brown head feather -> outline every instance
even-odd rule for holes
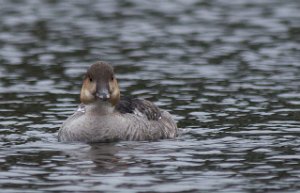
[[[120,98],[120,92],[117,81],[114,75],[114,71],[112,66],[109,64],[105,62],[100,61],[90,66],[86,73],[83,83],[81,91],[80,98],[81,102],[86,104],[89,103],[95,102],[96,100],[100,100],[96,95],[97,92],[102,89],[107,90],[109,95],[108,102],[109,102],[114,106],[117,104]]]

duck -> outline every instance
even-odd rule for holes
[[[161,109],[148,100],[125,96],[121,96],[119,86],[112,65],[103,61],[98,61],[89,67],[84,77],[80,93],[80,104],[75,112],[64,121],[58,132],[58,140],[62,142],[82,142],[86,143],[101,142],[128,141],[152,141],[162,139],[170,139],[175,138],[178,134],[177,124],[169,112]]]

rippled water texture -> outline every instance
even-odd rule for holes
[[[122,192],[208,192],[295,192],[300,190],[300,8],[300,0],[236,0],[232,1],[222,0],[199,1],[195,0],[145,1],[132,0],[118,1],[76,1],[0,0],[0,192]],[[66,144],[57,142],[57,132],[60,125],[76,108],[79,102],[79,92],[83,75],[88,65],[100,59],[112,63],[116,70],[122,93],[148,99],[172,113],[181,129],[181,135],[175,140],[165,140],[154,142],[122,142],[110,144]]]

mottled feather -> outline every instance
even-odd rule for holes
[[[135,114],[140,116],[144,116],[149,120],[157,120],[161,118],[161,113],[160,109],[151,102],[146,100],[134,98],[126,97],[121,97],[120,101],[119,102],[116,107],[116,110],[123,114],[128,113],[130,113]]]

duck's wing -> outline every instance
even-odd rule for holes
[[[149,120],[157,120],[161,118],[161,110],[155,105],[151,102],[146,100],[134,98],[126,97],[122,97],[118,104],[116,106],[116,110],[123,114],[126,113],[130,113],[135,114],[142,117],[146,117]]]

